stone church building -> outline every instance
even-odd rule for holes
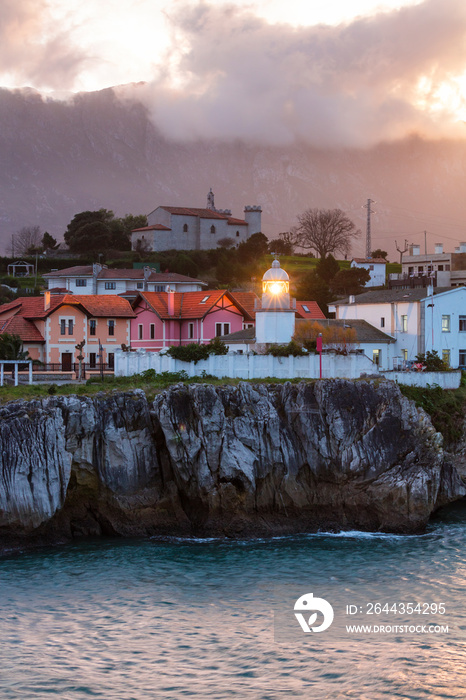
[[[214,195],[211,189],[207,197],[207,208],[194,208],[163,206],[159,206],[148,215],[148,226],[133,230],[131,235],[132,243],[132,250],[142,249],[148,251],[159,251],[171,249],[188,250],[206,250],[215,248],[222,239],[231,239],[235,245],[247,240],[250,236],[261,231],[261,216],[262,210],[260,206],[244,206],[244,219],[233,218],[230,210],[221,210],[216,208],[214,202]]]

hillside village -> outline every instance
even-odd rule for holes
[[[438,368],[466,368],[466,243],[453,253],[444,253],[442,244],[436,244],[435,253],[421,255],[419,246],[413,246],[397,268],[378,252],[373,256],[336,262],[331,255],[322,260],[272,253],[271,246],[291,253],[286,238],[269,243],[261,231],[261,205],[244,206],[244,219],[234,218],[230,210],[217,210],[211,188],[205,208],[158,206],[147,218],[147,225],[131,230],[131,255],[147,260],[127,267],[110,267],[99,253],[99,262],[60,267],[61,257],[51,257],[48,271],[42,273],[43,286],[32,295],[18,295],[0,306],[0,338],[16,338],[20,355],[0,357],[3,361],[26,358],[32,360],[35,377],[74,376],[86,377],[115,370],[115,358],[124,353],[166,353],[170,348],[209,345],[213,354],[294,356],[314,354],[318,345],[324,355],[359,356],[358,366],[341,365],[338,376],[358,376],[362,373],[411,369],[426,356],[438,358]],[[164,262],[167,251],[176,256],[198,251],[227,268],[242,265],[245,269],[220,289],[218,279],[160,269],[160,262],[154,262],[154,255]],[[9,267],[16,275],[33,270],[37,281],[37,255],[36,262],[12,261]],[[117,371],[122,374],[129,367],[127,358]]]

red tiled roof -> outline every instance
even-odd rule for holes
[[[235,225],[241,226],[246,225],[247,227],[248,223],[246,221],[230,217],[229,219],[228,217],[228,225]]]
[[[372,259],[364,258],[353,258],[351,262],[355,262],[359,264],[387,264],[387,261],[383,258],[370,258]]]
[[[0,314],[2,314],[5,312],[9,311],[18,307],[18,310],[21,306],[21,299],[19,298],[10,302],[0,305]]]
[[[88,265],[86,266],[75,266],[68,268],[63,269],[50,272],[43,275],[44,278],[54,277],[75,276],[92,276],[93,270],[93,265]]]
[[[140,304],[139,298],[144,299],[155,312],[163,319],[175,318],[192,319],[202,318],[214,308],[224,296],[226,303],[222,308],[230,308],[234,305],[242,314],[246,312],[227,290],[208,290],[199,292],[177,292],[173,293],[174,299],[174,313],[172,317],[168,313],[168,293],[164,292],[141,292],[139,296],[133,304],[134,309]]]
[[[170,213],[176,215],[193,216],[208,219],[226,219],[230,218],[229,215],[223,214],[209,209],[203,208],[190,208],[180,207],[162,206],[161,208]]]
[[[17,335],[20,337],[23,342],[27,342],[46,343],[42,335],[36,327],[33,322],[26,319],[19,315],[17,315],[8,319],[0,329],[0,334],[7,333]]]
[[[245,292],[231,292],[231,295],[246,311],[251,318],[254,319],[255,313],[255,305],[256,301],[260,301],[259,297],[255,292],[251,291]]]
[[[135,315],[128,300],[116,295],[68,295],[63,299],[63,304],[77,305],[81,305],[90,316],[97,317],[107,317],[130,318],[134,317]]]
[[[171,229],[161,224],[157,224],[153,225],[134,229],[131,231],[132,233],[136,232],[140,232],[154,230],[159,230],[170,231]]]
[[[324,319],[326,318],[322,311],[318,305],[316,301],[296,301],[296,315],[298,318],[311,319]],[[303,305],[307,307],[308,311],[303,308]]]
[[[61,305],[81,306],[88,315],[98,317],[112,317],[132,318],[134,314],[128,301],[116,295],[75,295],[68,294],[64,295],[52,295],[50,298],[50,305],[48,309],[45,309],[45,300],[43,296],[39,297],[24,297],[15,301],[20,302],[17,315],[27,319],[43,319],[47,317]],[[0,314],[5,311],[9,310],[7,304],[0,307]]]

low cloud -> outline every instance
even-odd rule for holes
[[[421,4],[356,20],[346,25],[332,26],[293,27],[283,24],[269,24],[248,11],[232,6],[213,6],[203,1],[194,7],[188,5],[171,17],[177,49],[166,56],[165,67],[151,83],[134,87],[132,94],[146,103],[156,124],[168,137],[179,140],[202,139],[240,140],[284,145],[301,140],[319,146],[370,146],[382,140],[396,140],[414,132],[430,138],[455,134],[456,115],[449,100],[455,98],[453,77],[466,70],[466,5],[463,0],[427,0]],[[457,93],[457,103],[465,98]]]
[[[83,51],[74,45],[71,33],[64,31],[54,20],[47,0],[2,0],[2,8],[0,16],[0,63],[3,75],[8,75],[19,84],[29,84],[45,89],[61,89],[72,88],[75,80],[87,60]]]

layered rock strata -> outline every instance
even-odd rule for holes
[[[52,397],[39,401],[9,403],[0,409],[0,538],[4,545],[54,541],[82,535],[116,534],[126,536],[154,534],[249,536],[333,529],[359,529],[409,533],[422,531],[434,510],[464,495],[466,490],[454,467],[445,459],[441,435],[435,432],[427,415],[402,395],[396,385],[390,382],[325,380],[302,384],[218,386],[202,385],[175,385],[149,402],[142,391],[85,397]]]

